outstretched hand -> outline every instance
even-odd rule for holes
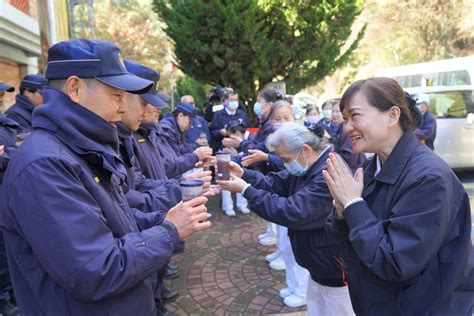
[[[242,159],[242,166],[247,167],[252,164],[258,162],[264,161],[268,161],[268,154],[264,153],[263,151],[257,150],[251,150],[253,149],[249,150],[250,155],[247,156]]]
[[[231,192],[235,192],[240,193],[247,186],[247,182],[246,182],[239,177],[231,173],[230,176],[230,180],[218,180],[217,183],[223,190],[227,190]]]

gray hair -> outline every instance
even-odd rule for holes
[[[288,102],[284,100],[279,100],[275,102],[272,105],[270,112],[268,116],[271,120],[271,118],[275,112],[277,110],[284,107],[288,107],[290,109],[294,119],[293,106]]]
[[[322,138],[320,138],[306,127],[300,124],[295,122],[290,122],[285,124],[280,128],[269,136],[266,143],[267,148],[271,151],[275,151],[276,146],[284,145],[289,151],[293,153],[297,153],[302,147],[305,144],[309,145],[313,150],[318,151],[322,151],[326,144],[326,141]]]

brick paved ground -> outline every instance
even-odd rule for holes
[[[180,315],[252,315],[290,313],[305,310],[305,308],[296,309],[284,306],[278,295],[279,290],[285,287],[285,281],[284,272],[271,270],[265,262],[264,258],[269,253],[275,250],[275,246],[265,247],[258,244],[256,237],[266,229],[266,223],[254,214],[246,215],[237,212],[237,217],[228,217],[218,208],[219,197],[212,197],[207,204],[208,208],[213,215],[211,219],[213,226],[210,230],[195,235],[186,242],[186,251],[182,254],[174,256],[172,262],[180,265],[180,277],[166,282],[174,289],[179,290],[181,294],[178,300],[167,305],[168,309]],[[301,315],[306,313],[296,313],[293,315]]]

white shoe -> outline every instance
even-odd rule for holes
[[[241,212],[241,213],[245,214],[249,214],[250,212],[250,210],[246,207],[238,207]]]
[[[278,242],[277,241],[276,237],[271,236],[267,236],[267,237],[260,239],[259,242],[262,246],[269,246],[274,245]]]
[[[224,211],[226,215],[231,217],[236,216],[236,214],[234,210],[235,209],[225,209]]]
[[[276,270],[284,270],[286,269],[286,265],[282,257],[280,255],[278,258],[270,262],[269,265],[270,268]]]
[[[279,291],[279,296],[282,298],[288,297],[288,296],[292,295],[292,293],[290,289],[288,288],[284,288]]]
[[[258,240],[260,240],[266,237],[272,236],[267,232],[264,233],[260,234],[257,236]]]
[[[306,298],[296,295],[292,294],[284,298],[283,303],[284,301],[284,304],[290,307],[300,307],[306,305]]]
[[[272,261],[276,259],[280,256],[280,253],[277,249],[276,251],[272,253],[267,255],[265,258],[266,261],[270,263]]]

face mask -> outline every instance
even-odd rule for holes
[[[263,116],[263,112],[261,108],[261,104],[259,102],[255,102],[253,109],[254,113],[258,116]]]
[[[301,148],[296,157],[296,158],[288,163],[285,163],[284,165],[286,169],[287,169],[289,173],[295,176],[304,176],[307,172],[309,168],[310,167],[306,164],[307,165],[303,168],[297,160],[301,152]]]
[[[233,111],[237,109],[239,105],[238,101],[229,101],[228,106],[227,104],[228,109]]]
[[[330,119],[332,115],[332,110],[322,110],[323,117],[326,119]]]
[[[306,120],[310,122],[311,123],[315,124],[317,123],[322,119],[322,115],[309,115],[311,116],[307,116]]]

